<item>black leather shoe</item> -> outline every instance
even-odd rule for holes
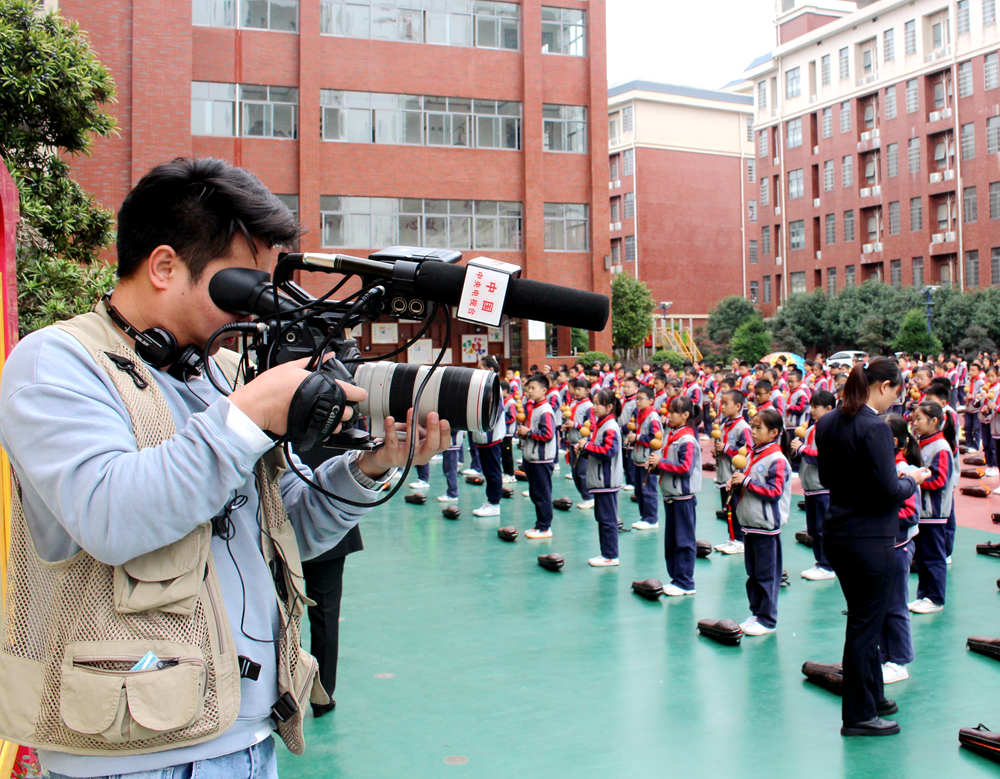
[[[888,699],[884,699],[877,704],[877,717],[884,717],[898,712],[898,706],[894,700]]]
[[[313,717],[317,719],[334,710],[336,706],[335,700],[331,699],[330,704],[312,704]]]
[[[876,717],[872,719],[848,725],[845,724],[840,731],[842,736],[885,736],[897,734],[901,731],[897,722]]]

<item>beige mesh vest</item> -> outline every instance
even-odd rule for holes
[[[240,706],[240,669],[210,549],[211,527],[208,519],[186,538],[115,567],[101,563],[82,550],[65,560],[49,564],[38,556],[26,524],[15,474],[6,597],[0,612],[0,737],[18,743],[70,754],[116,756],[162,751],[209,741],[225,732],[235,722]],[[304,751],[302,723],[305,704],[329,700],[318,681],[316,660],[299,647],[301,613],[307,604],[295,535],[281,501],[279,479],[285,464],[281,449],[273,449],[255,465],[263,518],[261,545],[266,562],[271,563],[277,546],[284,561],[285,598],[277,596],[282,629],[278,650],[278,695],[295,700],[298,709],[278,724],[278,732],[292,753]],[[55,325],[77,338],[112,379],[130,415],[138,448],[154,447],[176,433],[170,411],[151,373],[111,323],[102,302],[95,311]],[[221,349],[215,359],[231,379],[235,376],[238,355]],[[116,367],[107,353],[127,358],[146,387],[141,390],[131,375]],[[140,671],[129,670],[149,650],[161,660],[161,667]]]

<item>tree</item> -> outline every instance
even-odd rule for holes
[[[589,348],[589,335],[587,330],[583,328],[571,328],[571,344],[574,351],[579,352],[587,351]]]
[[[618,274],[612,283],[612,335],[614,346],[621,349],[630,349],[640,346],[652,328],[652,315],[654,304],[651,294],[645,283],[624,274]]]
[[[707,335],[712,342],[722,345],[730,341],[738,327],[758,313],[751,302],[740,296],[730,296],[722,300],[710,313],[707,328]]]
[[[895,335],[894,321],[880,314],[874,313],[864,318],[862,322],[857,343],[859,348],[872,355],[887,354],[891,351],[891,347]]]
[[[961,354],[974,355],[981,351],[995,352],[997,348],[996,342],[990,338],[988,331],[984,326],[978,324],[974,324],[969,327],[965,337],[958,343],[958,352]]]
[[[915,308],[907,312],[903,318],[893,344],[893,350],[912,354],[937,354],[943,348],[940,339],[935,335],[928,333],[926,318],[924,312]]]
[[[820,288],[812,292],[797,294],[790,296],[770,324],[778,347],[793,352],[803,354],[812,349],[827,353],[830,344],[828,334],[824,326],[824,321],[830,300]]]
[[[755,363],[771,351],[772,345],[772,333],[766,329],[763,319],[759,313],[740,324],[733,334],[730,345],[733,358]]]
[[[963,293],[953,287],[947,286],[936,290],[933,295],[932,327],[935,335],[939,337],[942,344],[949,349],[954,349],[965,335],[973,321],[974,311],[980,292]]]
[[[898,322],[903,312],[899,310],[899,317],[892,316],[900,307],[900,291],[877,280],[870,280],[859,286],[849,287],[830,299],[823,320],[823,326],[827,334],[828,343],[827,350],[844,349],[854,349],[859,343],[862,333],[862,327],[867,317],[873,314],[885,315]]]
[[[33,0],[4,0],[0,5],[0,157],[5,161],[19,189],[21,218],[18,255],[19,309],[23,320],[22,332],[89,309],[95,300],[94,287],[103,283],[107,272],[87,266],[99,261],[98,253],[112,238],[112,217],[71,179],[64,156],[89,152],[92,135],[107,136],[114,132],[114,119],[102,107],[114,98],[114,86],[109,72],[99,63],[75,23],[67,23],[54,13],[38,14]],[[59,282],[47,288],[47,279],[54,272]]]

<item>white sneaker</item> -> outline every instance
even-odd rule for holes
[[[458,503],[458,497],[452,497],[445,494],[437,496],[436,501],[443,503]]]
[[[890,684],[900,682],[909,679],[909,674],[904,665],[899,665],[891,662],[887,662],[882,665],[883,683]]]
[[[985,470],[984,475],[989,478],[1000,476],[1000,470],[996,467],[987,467]]]
[[[572,473],[568,473],[563,477],[568,480],[573,480],[573,478],[574,478]]]
[[[744,554],[744,543],[736,540],[731,540],[715,546],[715,549],[721,553],[727,555]]]
[[[756,617],[750,617],[742,623],[740,626],[745,636],[762,636],[776,631],[776,627],[766,627],[759,622]]]
[[[553,471],[556,472],[560,472],[561,468],[559,463],[555,463],[554,466]]]
[[[663,595],[676,597],[692,595],[696,593],[696,589],[685,590],[674,584],[670,583],[663,586]]]
[[[581,502],[577,504],[577,508],[584,509],[584,510],[589,509],[594,509],[594,499],[589,499],[591,500],[586,500]]]
[[[541,530],[534,528],[529,528],[524,533],[524,537],[528,539],[551,539],[553,536],[551,529],[545,530]]]
[[[443,460],[443,455],[440,453],[434,455],[430,458],[430,462],[439,462]]]
[[[945,561],[947,566],[948,565],[952,565],[952,558],[949,554],[949,556],[947,556]],[[998,490],[994,490],[995,494]]]
[[[502,484],[508,484],[515,483],[517,480],[515,476],[510,474],[504,474],[502,477]]]
[[[483,504],[472,512],[475,516],[484,517],[489,517],[500,516],[500,505],[491,504],[487,502]]]
[[[816,565],[801,572],[801,578],[812,581],[824,581],[836,579],[836,574],[831,570],[822,568]]]
[[[626,484],[625,486],[624,484],[623,490],[627,492],[630,492],[634,490],[634,486],[630,484]]]
[[[601,556],[597,556],[589,559],[588,564],[593,567],[606,567],[619,566],[620,564],[619,558],[605,558]]]
[[[461,472],[463,476],[483,476],[480,472],[473,468],[467,468]]]
[[[410,483],[409,482],[409,487],[414,490],[419,491],[427,490],[430,486],[428,482],[419,479]]]
[[[908,608],[910,612],[920,614],[938,613],[944,609],[943,605],[936,604],[930,599],[925,597],[908,603]]]
[[[658,528],[658,523],[650,523],[644,520],[640,520],[635,522],[631,525],[632,528],[638,530],[647,530],[654,529]]]

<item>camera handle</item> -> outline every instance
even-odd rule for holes
[[[312,372],[299,386],[294,394],[289,407],[286,438],[297,448],[308,450],[317,446],[369,450],[376,448],[378,444],[365,432],[352,428],[337,434],[332,433],[341,422],[346,408],[350,405],[356,416],[356,404],[348,402],[345,393],[337,379],[351,381],[351,375],[339,360],[327,359],[319,370]]]

